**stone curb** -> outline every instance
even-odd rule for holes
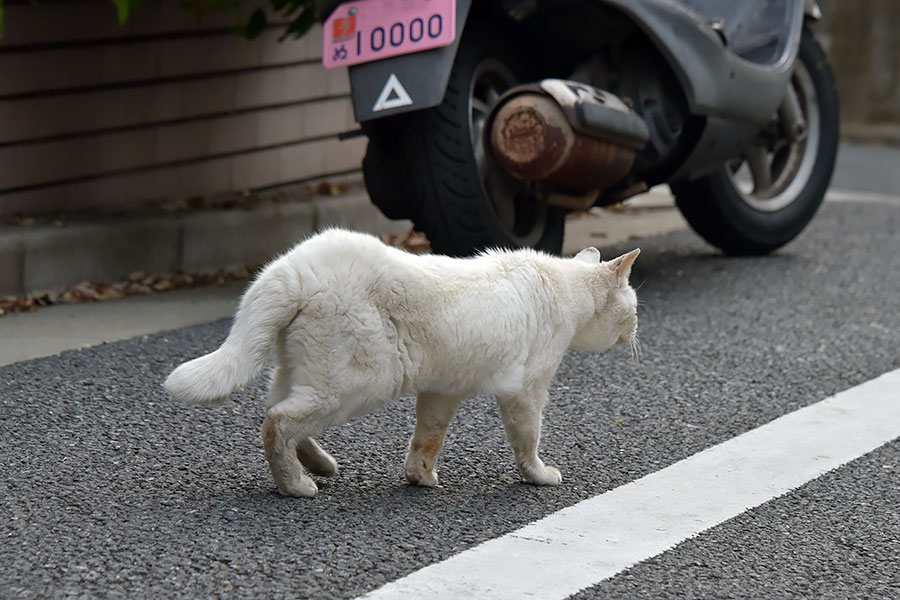
[[[865,145],[877,145],[900,146],[900,123],[885,123],[877,124],[855,123],[841,123],[841,137],[845,140],[856,144]]]
[[[41,225],[32,227],[0,226],[0,296],[17,295],[40,290],[59,290],[82,281],[113,282],[127,278],[132,272],[163,273],[184,269],[191,273],[261,263],[288,249],[305,237],[327,226],[342,226],[379,235],[406,233],[412,226],[410,221],[390,221],[372,204],[364,191],[352,190],[337,197],[315,197],[310,200],[261,205],[250,209],[209,210],[194,213],[157,216],[136,216],[73,222],[63,227]]]

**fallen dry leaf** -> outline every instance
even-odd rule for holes
[[[431,252],[431,244],[423,233],[411,230],[402,235],[390,234],[381,236],[382,241],[387,244],[396,247],[418,254]]]
[[[337,183],[337,184],[326,181],[323,181],[316,185],[315,191],[318,195],[337,196],[347,192],[349,188],[347,184],[343,183]]]
[[[133,295],[144,295],[178,289],[214,284],[223,285],[228,281],[249,279],[252,275],[252,270],[243,265],[232,269],[224,269],[203,273],[187,273],[182,271],[168,274],[148,274],[139,271],[131,274],[126,280],[112,283],[96,282],[81,282],[62,291],[36,291],[26,295],[0,298],[0,316],[20,312],[31,312],[39,308],[59,304],[85,303],[112,300]]]
[[[193,285],[194,279],[190,274],[184,273],[176,273],[172,278],[172,282],[174,287],[183,287]]]

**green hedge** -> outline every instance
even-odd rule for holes
[[[265,29],[269,22],[269,15],[276,17],[280,23],[288,20],[281,39],[302,37],[318,20],[312,0],[249,0],[257,6],[245,24],[234,28],[234,33],[245,36],[249,39],[255,38]],[[117,14],[119,23],[124,24],[128,22],[135,7],[146,2],[175,1],[185,10],[200,18],[205,14],[215,11],[230,11],[238,8],[243,0],[110,0]],[[0,36],[2,36],[5,24],[3,0],[0,0]]]

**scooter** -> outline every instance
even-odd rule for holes
[[[362,171],[372,200],[390,219],[411,219],[437,252],[463,256],[487,247],[531,247],[554,253],[561,252],[566,212],[619,203],[656,185],[668,184],[685,219],[700,236],[728,255],[756,255],[770,252],[793,240],[810,221],[823,200],[834,166],[839,136],[838,103],[831,67],[808,25],[822,16],[813,0],[364,0],[342,3],[316,0],[318,14],[324,19],[323,62],[327,68],[348,67],[355,117],[369,140]]]

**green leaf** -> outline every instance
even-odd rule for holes
[[[267,19],[265,13],[262,9],[256,9],[251,15],[247,23],[241,29],[241,33],[248,39],[254,39],[264,30],[267,24]]]
[[[210,12],[223,12],[236,9],[239,5],[239,0],[180,0],[181,9],[193,13],[198,20]],[[240,29],[239,33],[242,33],[243,29]]]
[[[299,38],[305,34],[317,21],[315,8],[310,0],[307,0],[304,4],[301,14],[292,21],[285,32],[279,39],[281,42],[291,35],[295,39]]]
[[[115,6],[117,11],[119,24],[124,25],[127,21],[130,13],[131,7],[131,0],[110,0]]]
[[[128,20],[133,9],[139,5],[144,0],[110,0],[114,5],[117,11],[118,19],[120,25],[124,25]]]
[[[239,5],[239,0],[208,0],[209,7],[216,11],[224,11],[236,9]]]

